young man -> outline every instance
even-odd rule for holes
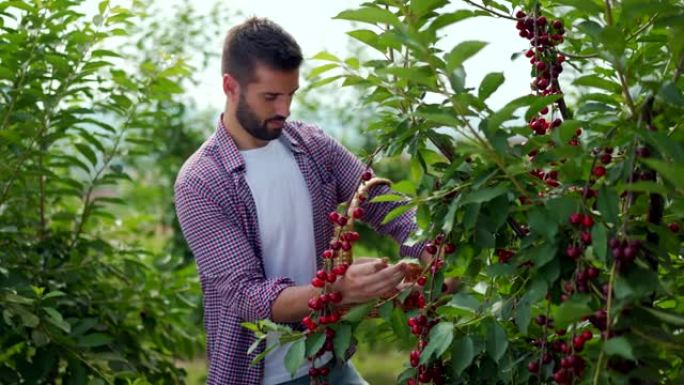
[[[254,340],[253,334],[239,324],[267,318],[280,323],[298,322],[309,313],[307,301],[321,290],[310,285],[333,231],[326,215],[351,197],[366,167],[336,141],[314,126],[288,120],[292,99],[299,86],[299,69],[302,59],[300,47],[290,35],[270,20],[252,18],[230,30],[225,40],[222,58],[223,90],[227,97],[226,106],[215,132],[187,161],[179,173],[175,188],[176,210],[186,239],[196,259],[203,291],[209,367],[208,385],[307,384],[308,363],[301,367],[294,382],[284,366],[285,347],[274,350],[259,365],[250,366],[251,359],[264,349],[263,343],[251,356],[246,352]],[[342,293],[343,304],[361,303],[393,291],[404,277],[404,266],[371,259],[352,264],[344,277],[335,282],[335,290]],[[382,226],[382,219],[397,203],[365,204],[365,220],[380,233],[389,234],[402,244],[415,229],[412,213],[408,213]],[[336,365],[330,378],[332,385],[365,383],[350,365]],[[401,255],[417,257],[421,252],[421,245],[401,247]],[[372,190],[373,195],[388,193],[388,187],[379,187]]]

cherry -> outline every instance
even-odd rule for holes
[[[444,250],[446,254],[450,254],[454,252],[456,250],[456,246],[452,243],[448,243],[444,246]]]
[[[316,277],[321,280],[323,280],[323,281],[327,279],[327,273],[323,270],[318,270],[316,273]]]
[[[593,226],[594,222],[593,218],[591,216],[587,215],[583,217],[582,225],[586,228],[590,228]]]
[[[539,370],[539,362],[535,360],[534,361],[530,361],[528,364],[528,371],[531,373],[537,373]]]
[[[363,208],[357,207],[353,212],[353,218],[357,219],[361,219],[364,215],[365,213]]]
[[[433,255],[437,253],[437,246],[431,243],[430,243],[426,245],[426,250],[428,253]]]
[[[334,212],[329,213],[328,218],[329,221],[333,223],[337,223],[338,220],[340,216],[339,213],[332,211]]]
[[[554,20],[553,25],[554,28],[558,30],[562,29],[563,28],[563,24],[561,20]]]
[[[605,175],[606,171],[606,168],[603,166],[595,166],[592,170],[592,174],[597,177],[601,177]]]
[[[329,294],[330,301],[334,302],[332,303],[337,303],[341,302],[342,298],[342,294],[339,292],[333,292]]]
[[[539,315],[535,318],[535,322],[539,325],[542,326],[546,324],[547,322],[547,317],[544,315]]]
[[[680,226],[678,223],[674,222],[669,224],[668,223],[668,227],[670,231],[674,233],[678,233],[680,230]]]
[[[582,332],[582,334],[581,335],[584,340],[589,340],[593,338],[593,335],[591,331],[586,329]]]
[[[419,286],[424,286],[426,284],[427,278],[424,276],[422,276],[418,278],[416,282]]]
[[[604,154],[600,157],[600,161],[604,164],[609,164],[612,160],[612,155],[610,154]]]
[[[324,281],[317,277],[314,277],[311,282],[312,286],[319,288],[321,288],[325,286],[325,281]]]
[[[649,148],[644,146],[641,146],[636,149],[636,154],[641,157],[644,158],[646,158],[650,156],[651,154],[651,152]]]
[[[521,10],[520,10],[516,12],[516,18],[518,19],[522,19],[526,17],[527,16],[525,12]]]
[[[566,250],[566,255],[572,259],[576,259],[582,254],[582,250],[579,246],[569,245]]]
[[[326,249],[323,253],[322,257],[325,259],[330,259],[334,257],[334,250],[330,249]]]
[[[585,231],[580,234],[580,237],[583,243],[586,244],[591,244],[592,242],[592,237],[591,233]]]
[[[598,277],[599,273],[600,273],[598,269],[592,266],[587,269],[587,275],[590,279],[594,279]]]
[[[578,225],[583,222],[583,218],[584,218],[583,214],[579,213],[574,213],[570,215],[569,220],[572,225]]]
[[[308,302],[308,306],[313,310],[319,310],[321,309],[323,305],[321,300],[319,299],[321,298],[314,297],[312,298],[310,298]]]
[[[338,220],[337,218],[337,223],[338,225],[343,227],[347,224],[348,220],[348,218],[344,216],[339,216]]]
[[[372,177],[372,173],[370,171],[366,171],[361,175],[361,179],[364,181],[369,181]]]

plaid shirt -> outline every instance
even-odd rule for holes
[[[264,273],[255,204],[245,178],[245,163],[235,143],[219,119],[217,130],[186,162],[180,171],[175,186],[175,206],[183,233],[196,259],[204,297],[204,322],[207,334],[207,352],[209,364],[208,385],[257,385],[262,382],[263,361],[252,367],[249,362],[264,349],[264,343],[249,356],[246,351],[255,340],[253,332],[239,326],[241,322],[252,322],[270,317],[272,304],[282,290],[295,284],[287,277],[266,278]],[[333,227],[327,220],[327,214],[349,199],[354,192],[365,165],[335,140],[316,127],[298,122],[287,122],[282,133],[289,144],[311,194],[317,263],[321,266],[321,254],[325,250],[332,235]],[[380,224],[388,211],[397,206],[396,202],[365,204],[366,215],[364,220],[380,233],[390,235],[402,244],[415,228],[413,213],[409,211],[385,225]],[[411,246],[401,245],[400,255],[418,257],[422,244]],[[389,193],[389,187],[384,186],[373,189],[373,195]]]

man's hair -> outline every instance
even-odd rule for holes
[[[298,69],[303,59],[301,49],[293,37],[277,24],[269,19],[253,17],[230,29],[227,34],[224,43],[222,55],[222,74],[229,74],[236,78],[240,84],[247,84],[253,80],[256,64],[262,64],[272,69],[288,71]]]

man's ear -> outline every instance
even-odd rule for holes
[[[232,75],[228,74],[223,74],[223,89],[224,93],[230,101],[236,100],[239,95],[239,83]]]

